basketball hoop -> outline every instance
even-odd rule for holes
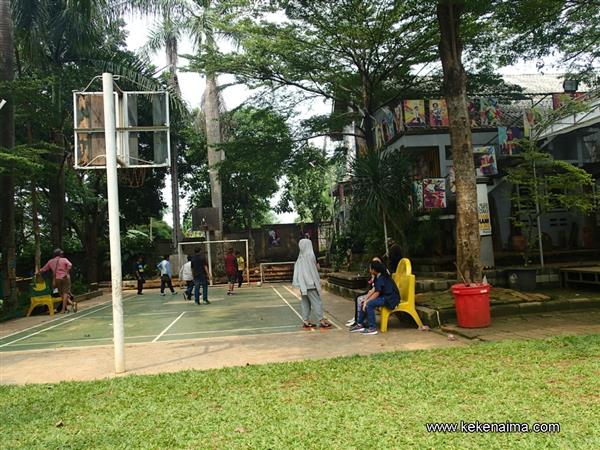
[[[132,168],[120,169],[118,172],[119,182],[121,185],[133,188],[138,188],[144,185],[147,169],[145,168],[135,167],[137,168]]]

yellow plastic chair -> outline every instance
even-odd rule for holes
[[[30,316],[34,309],[38,306],[42,305],[46,305],[48,308],[50,316],[54,316],[54,305],[58,303],[62,303],[62,299],[59,297],[55,298],[51,296],[52,291],[47,285],[45,281],[39,282],[35,281],[31,288],[30,306],[27,313],[27,316]]]
[[[392,274],[392,278],[398,287],[400,288],[401,278],[404,275],[408,275],[412,274],[412,268],[410,260],[407,258],[402,258],[397,266],[396,271]]]
[[[416,310],[415,303],[415,291],[416,277],[410,272],[412,271],[410,262],[407,258],[403,258],[400,262],[396,271],[392,277],[399,289],[400,295],[400,302],[396,308],[392,310],[384,306],[381,309],[381,333],[387,332],[387,329],[389,317],[392,313],[403,312],[411,315],[419,327],[423,326],[422,322]]]

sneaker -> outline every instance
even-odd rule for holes
[[[355,325],[356,325],[355,319],[353,318],[349,320],[345,323],[346,328],[347,327],[351,327]]]
[[[376,328],[367,328],[369,329],[364,329],[362,332],[363,335],[374,335],[378,334],[378,332]]]
[[[165,295],[165,293],[161,293],[160,295],[164,297]]]
[[[172,294],[172,295],[176,295],[177,293],[177,291],[173,291]]]
[[[208,300],[202,302],[205,304],[210,304],[212,303]]]
[[[352,333],[357,332],[362,332],[366,329],[362,326],[363,325],[357,324],[353,326],[352,326],[349,331]]]

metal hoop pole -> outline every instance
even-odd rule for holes
[[[109,223],[110,249],[112,298],[113,314],[114,353],[115,357],[115,373],[125,373],[124,336],[124,330],[122,296],[122,278],[119,209],[117,165],[116,131],[115,116],[115,107],[113,91],[113,74],[104,72],[102,76],[103,87],[106,160],[107,188]]]

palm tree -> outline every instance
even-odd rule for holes
[[[2,205],[0,237],[2,256],[2,264],[0,271],[7,282],[5,286],[8,290],[10,304],[14,304],[16,300],[16,257],[14,176],[12,171],[0,172],[0,205]],[[10,0],[0,0],[0,82],[9,82],[14,79],[13,58],[14,52]],[[13,149],[15,141],[14,114],[14,107],[9,94],[8,98],[4,98],[7,102],[0,111],[0,147],[9,150]]]
[[[412,216],[412,178],[410,174],[411,167],[410,160],[402,150],[380,152],[369,151],[353,160],[350,168],[352,192],[352,204],[361,208],[356,214],[371,215],[374,222],[381,221],[384,231],[384,242],[386,253],[388,253],[388,224],[394,230],[399,239],[404,255],[408,255],[408,241],[405,231]]]
[[[161,45],[165,46],[167,53],[167,61],[177,61],[176,51],[177,41],[184,31],[190,34],[199,53],[199,58],[204,60],[203,65],[206,78],[206,85],[203,97],[203,111],[205,120],[208,154],[208,160],[212,206],[219,209],[220,225],[219,236],[222,229],[222,188],[218,173],[218,164],[226,158],[221,146],[223,140],[220,114],[224,106],[219,94],[218,77],[217,68],[211,63],[214,56],[218,51],[218,45],[216,41],[217,29],[217,22],[228,13],[228,7],[214,0],[155,0],[151,2],[140,0],[130,0],[131,6],[146,13],[159,13],[163,17],[163,21],[150,36],[148,47],[156,49]]]

